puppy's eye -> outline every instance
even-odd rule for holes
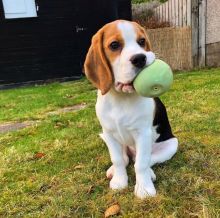
[[[143,38],[140,39],[136,42],[142,47],[144,47],[146,42],[147,41]]]
[[[113,41],[109,46],[112,51],[116,51],[116,50],[120,49],[121,45],[120,42],[116,41]]]

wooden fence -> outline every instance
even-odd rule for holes
[[[182,27],[187,26],[191,26],[191,0],[168,0],[168,1],[154,9],[155,14],[158,19],[159,20],[163,22],[168,22],[172,25],[170,26],[178,26]]]
[[[192,36],[192,59],[194,67],[198,66],[203,67],[206,63],[206,8],[207,0],[168,0],[168,1],[154,9],[155,15],[159,20],[165,22],[169,22],[171,26],[177,27],[181,27],[190,26],[192,33],[191,38]]]
[[[166,27],[168,28],[148,29],[147,32],[148,33],[152,46],[152,50],[156,53],[156,57],[161,59],[165,61],[170,65],[173,70],[182,70],[191,69],[192,67],[192,51],[191,32],[191,28],[189,27]]]

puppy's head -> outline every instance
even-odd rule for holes
[[[104,96],[113,86],[118,92],[132,93],[134,90],[132,83],[138,72],[144,67],[150,64],[154,61],[155,57],[154,53],[151,52],[151,48],[149,40],[145,31],[141,26],[136,23],[122,20],[118,20],[113,22],[106,25],[102,28],[94,35],[92,39],[92,43],[87,54],[84,66],[86,75],[89,80],[99,89]]]

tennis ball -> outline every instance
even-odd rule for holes
[[[173,82],[173,74],[171,69],[169,65],[163,61],[158,59],[156,59],[152,64],[146,67],[138,73],[133,83],[135,89],[138,94],[145,97],[156,97],[161,95],[167,91],[171,86]]]

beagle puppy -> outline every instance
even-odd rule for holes
[[[165,107],[159,98],[148,98],[140,96],[136,93],[132,84],[133,81],[140,69],[149,65],[155,60],[155,55],[151,50],[149,39],[144,29],[138,23],[122,20],[118,20],[105,25],[93,36],[91,45],[87,54],[84,66],[86,76],[98,90],[96,109],[96,113],[102,127],[102,132],[101,137],[107,145],[112,163],[112,165],[107,171],[107,176],[110,180],[110,188],[116,190],[125,188],[128,184],[128,178],[126,168],[129,162],[129,157],[133,158],[136,177],[135,195],[142,199],[148,196],[156,196],[156,191],[153,182],[156,178],[155,174],[151,168],[154,164],[164,162],[168,160],[176,153],[178,145],[178,141],[172,133]]]

